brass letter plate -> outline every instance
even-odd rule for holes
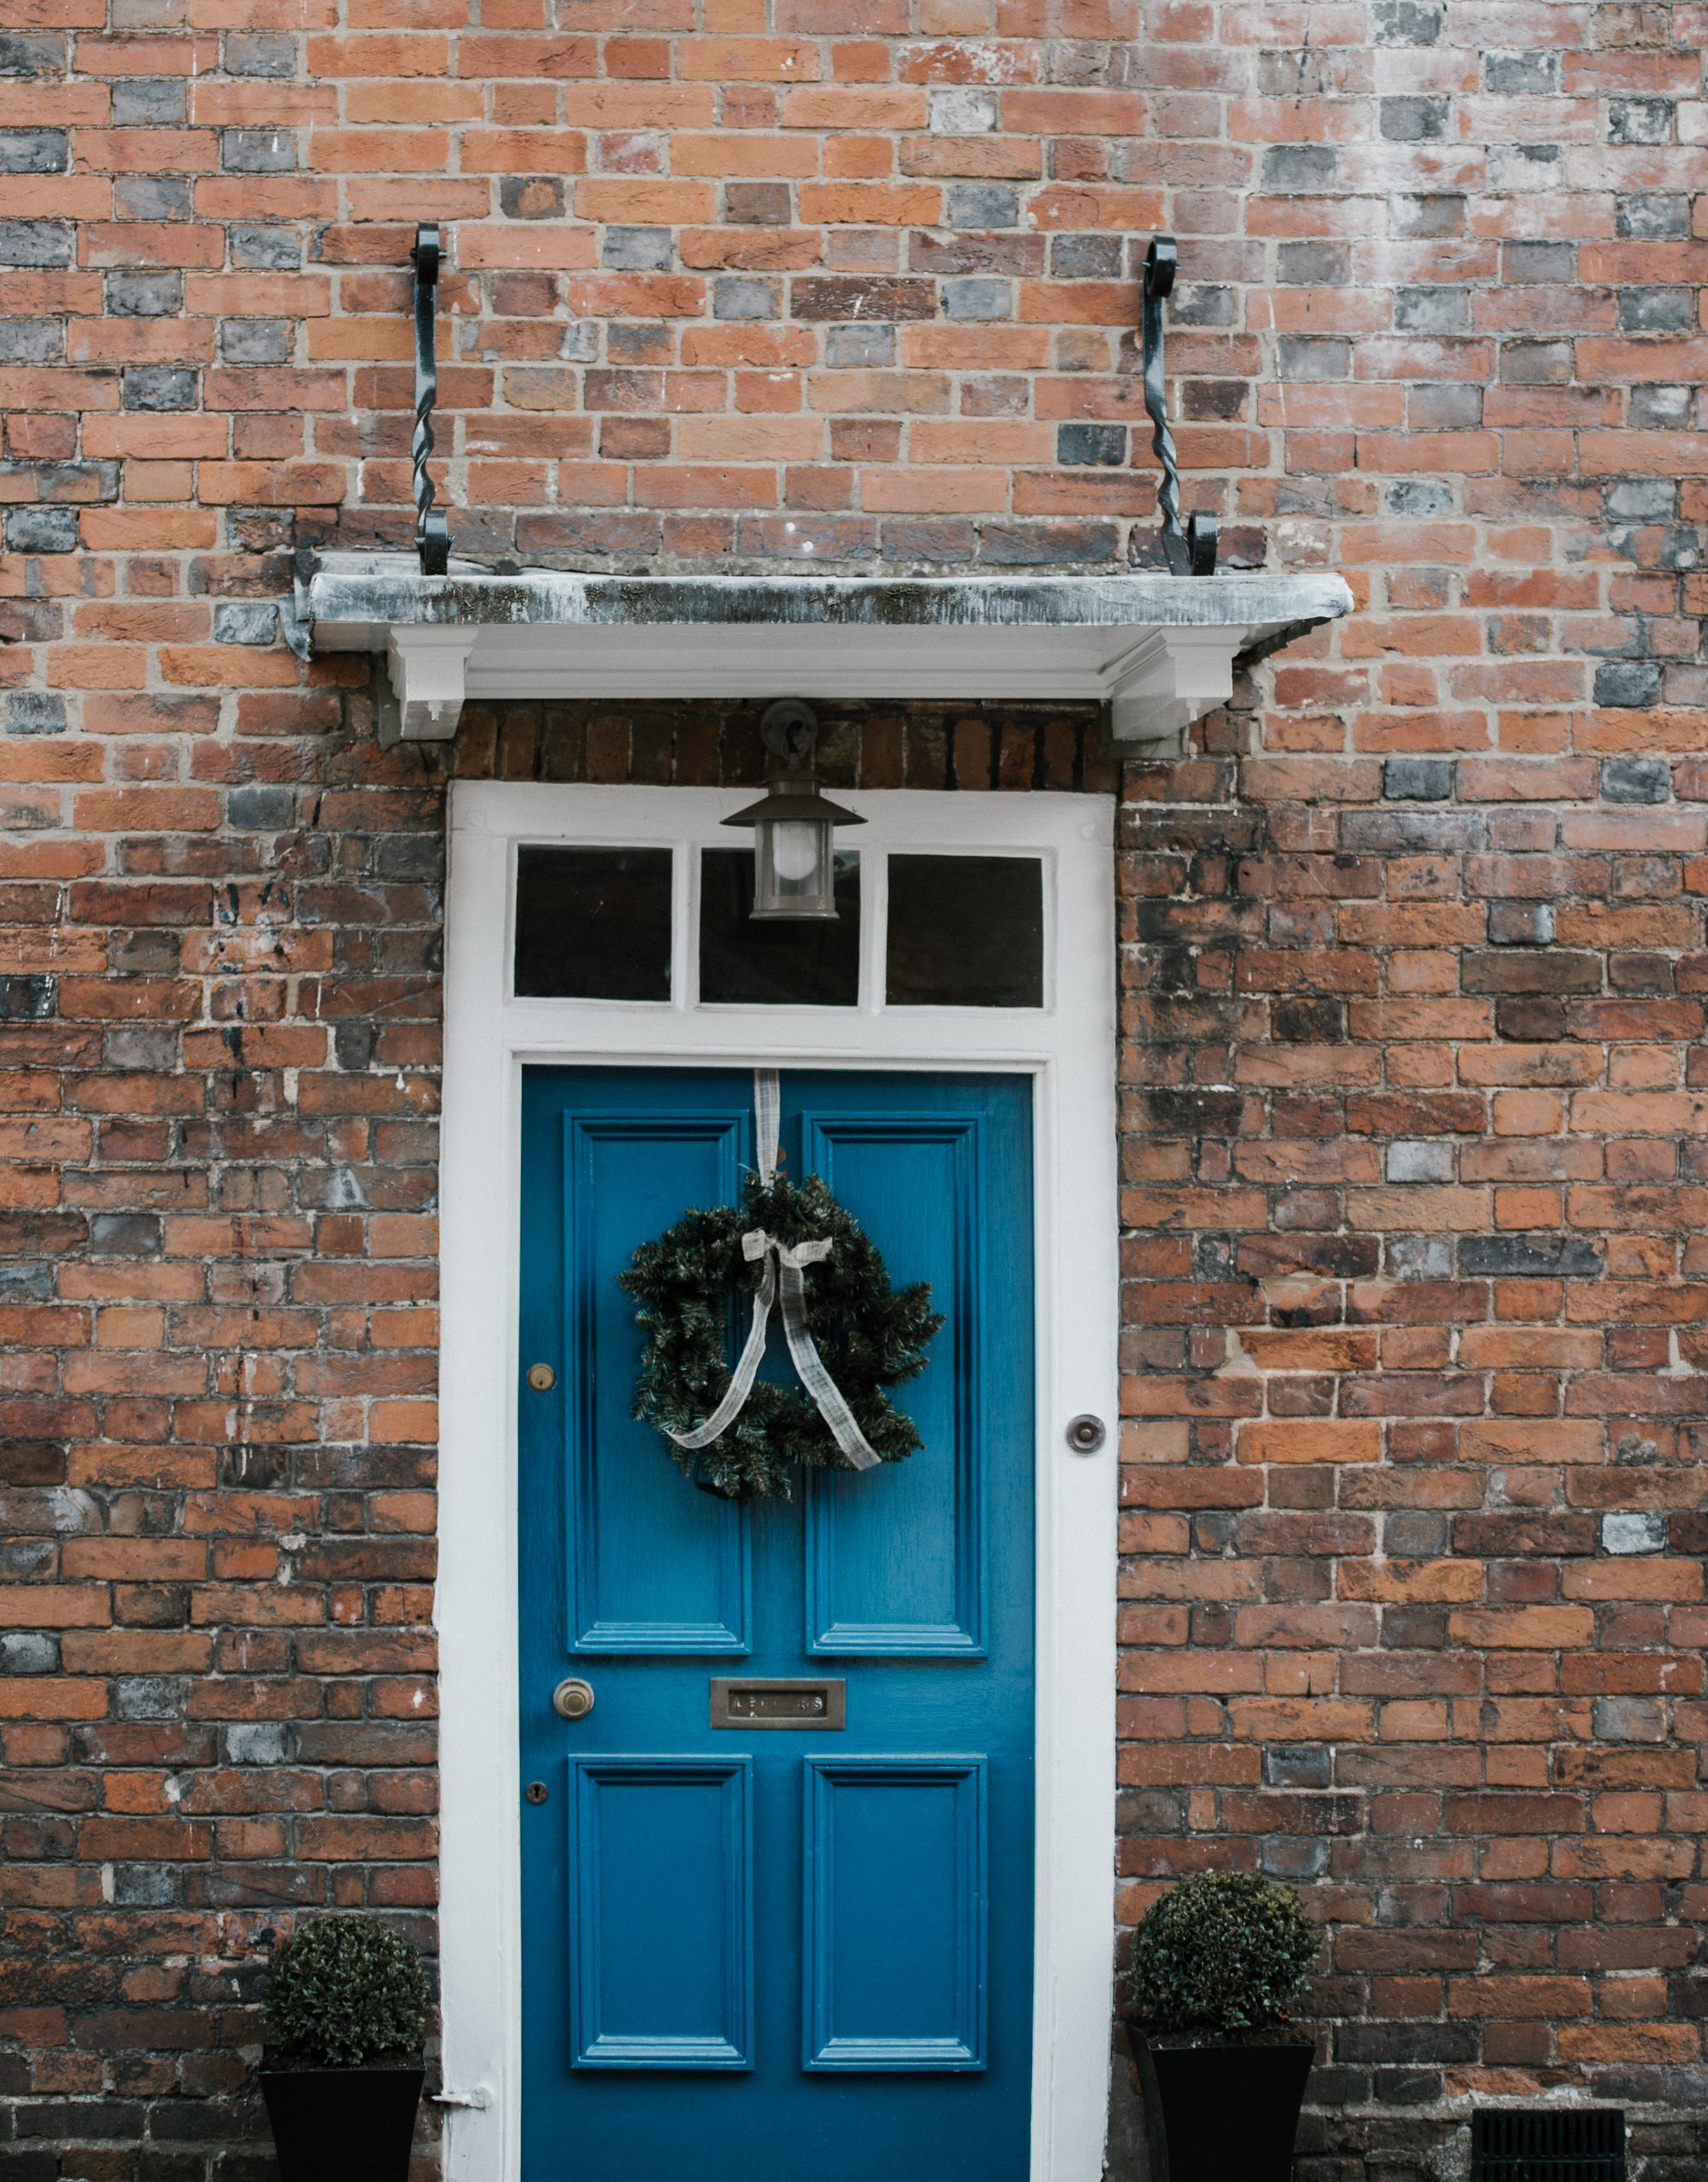
[[[715,1679],[711,1680],[710,1724],[713,1729],[743,1729],[843,1730],[845,1725],[845,1682],[841,1678],[822,1680],[749,1678]]]

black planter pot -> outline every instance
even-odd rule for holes
[[[1309,2042],[1179,2047],[1152,2046],[1137,2025],[1128,2023],[1128,2035],[1145,2106],[1153,2182],[1290,2182],[1298,2120],[1315,2050]]]
[[[419,2067],[370,2067],[333,2069],[282,2069],[263,2068],[260,2073],[261,2087],[278,2153],[280,2182],[407,2182],[411,2144],[425,2072]]]

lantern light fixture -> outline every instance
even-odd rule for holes
[[[761,736],[768,749],[784,759],[785,770],[768,779],[765,796],[722,822],[727,825],[752,827],[755,839],[755,884],[751,918],[769,921],[834,920],[838,914],[834,901],[834,828],[865,823],[861,817],[821,795],[812,764],[818,724],[811,707],[800,699],[783,698],[768,707],[761,720]]]

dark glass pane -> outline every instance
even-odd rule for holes
[[[742,1004],[805,1003],[851,1007],[857,1005],[860,907],[858,853],[840,852],[834,858],[836,920],[753,921],[750,915],[755,880],[753,851],[714,849],[701,852],[700,996],[702,1002]]]
[[[667,1002],[670,997],[672,852],[668,848],[523,846],[518,851],[514,990],[519,996]]]
[[[888,1004],[1033,1007],[1043,1005],[1043,867],[1037,858],[892,854],[889,859],[886,997]]]

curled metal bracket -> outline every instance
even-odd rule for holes
[[[1153,427],[1153,448],[1162,465],[1163,476],[1157,496],[1164,554],[1172,574],[1209,576],[1215,573],[1218,541],[1217,524],[1214,517],[1195,514],[1184,529],[1180,521],[1180,481],[1177,452],[1167,419],[1164,360],[1164,302],[1172,291],[1179,259],[1174,237],[1158,234],[1151,243],[1145,264],[1142,314],[1143,381],[1145,407]]]
[[[435,509],[435,488],[427,466],[435,445],[431,419],[437,396],[436,338],[436,303],[441,251],[441,231],[436,225],[418,225],[411,256],[414,269],[413,311],[415,349],[415,405],[412,443],[413,488],[417,515],[415,543],[424,574],[441,575],[447,574],[449,549],[448,525],[445,512]]]

